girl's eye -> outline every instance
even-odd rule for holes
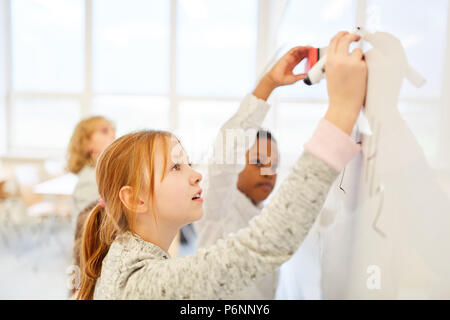
[[[177,171],[179,171],[181,167],[180,164],[175,164],[172,168],[172,170]]]
[[[192,163],[190,162],[187,164],[191,167],[192,167]]]

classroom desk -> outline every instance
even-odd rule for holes
[[[71,196],[78,180],[77,176],[71,173],[68,173],[56,178],[51,179],[38,184],[33,187],[33,191],[38,194],[45,195],[70,196]]]
[[[71,200],[72,194],[78,180],[77,176],[71,173],[69,173],[43,182],[33,186],[33,192],[50,198],[49,200],[31,206],[28,211],[29,215],[34,216],[45,216],[53,214],[64,216],[71,216]]]

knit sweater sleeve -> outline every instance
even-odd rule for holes
[[[291,257],[307,234],[323,204],[330,187],[339,173],[321,160],[306,152],[296,162],[289,175],[260,215],[251,220],[248,227],[230,235],[225,239],[206,249],[200,249],[193,256],[164,260],[147,260],[127,278],[122,298],[139,299],[220,299],[240,290],[266,274],[274,270]]]

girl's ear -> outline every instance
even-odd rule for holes
[[[144,200],[142,197],[138,197],[137,202],[138,203],[133,203],[133,189],[129,186],[125,186],[120,189],[119,193],[119,197],[121,201],[127,209],[131,211],[135,210],[136,213],[146,213],[148,210],[148,201]]]

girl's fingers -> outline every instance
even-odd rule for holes
[[[303,73],[303,74],[294,75],[296,81],[303,80],[305,77],[306,79],[307,74]]]
[[[348,34],[340,38],[336,48],[336,52],[341,54],[345,54],[348,55],[349,53],[349,48],[351,43],[360,40],[360,35],[355,34],[351,33],[353,34]]]
[[[364,55],[362,49],[360,48],[356,48],[351,54],[351,56],[357,58],[358,60],[362,60]]]
[[[297,47],[293,47],[290,51],[291,53],[304,52],[309,52],[307,51],[311,48],[310,47],[304,46],[295,46]]]
[[[338,43],[341,38],[348,34],[348,32],[344,31],[337,33],[331,40],[328,49],[328,51],[333,53],[336,52],[337,46]]]
[[[299,81],[304,79],[307,75],[308,74],[292,74],[288,76],[285,76],[282,81],[283,85],[288,85],[293,84]]]
[[[307,47],[299,46],[291,49],[289,52],[292,56],[296,58],[296,60],[300,61],[307,57],[310,49],[311,49],[311,47]]]

